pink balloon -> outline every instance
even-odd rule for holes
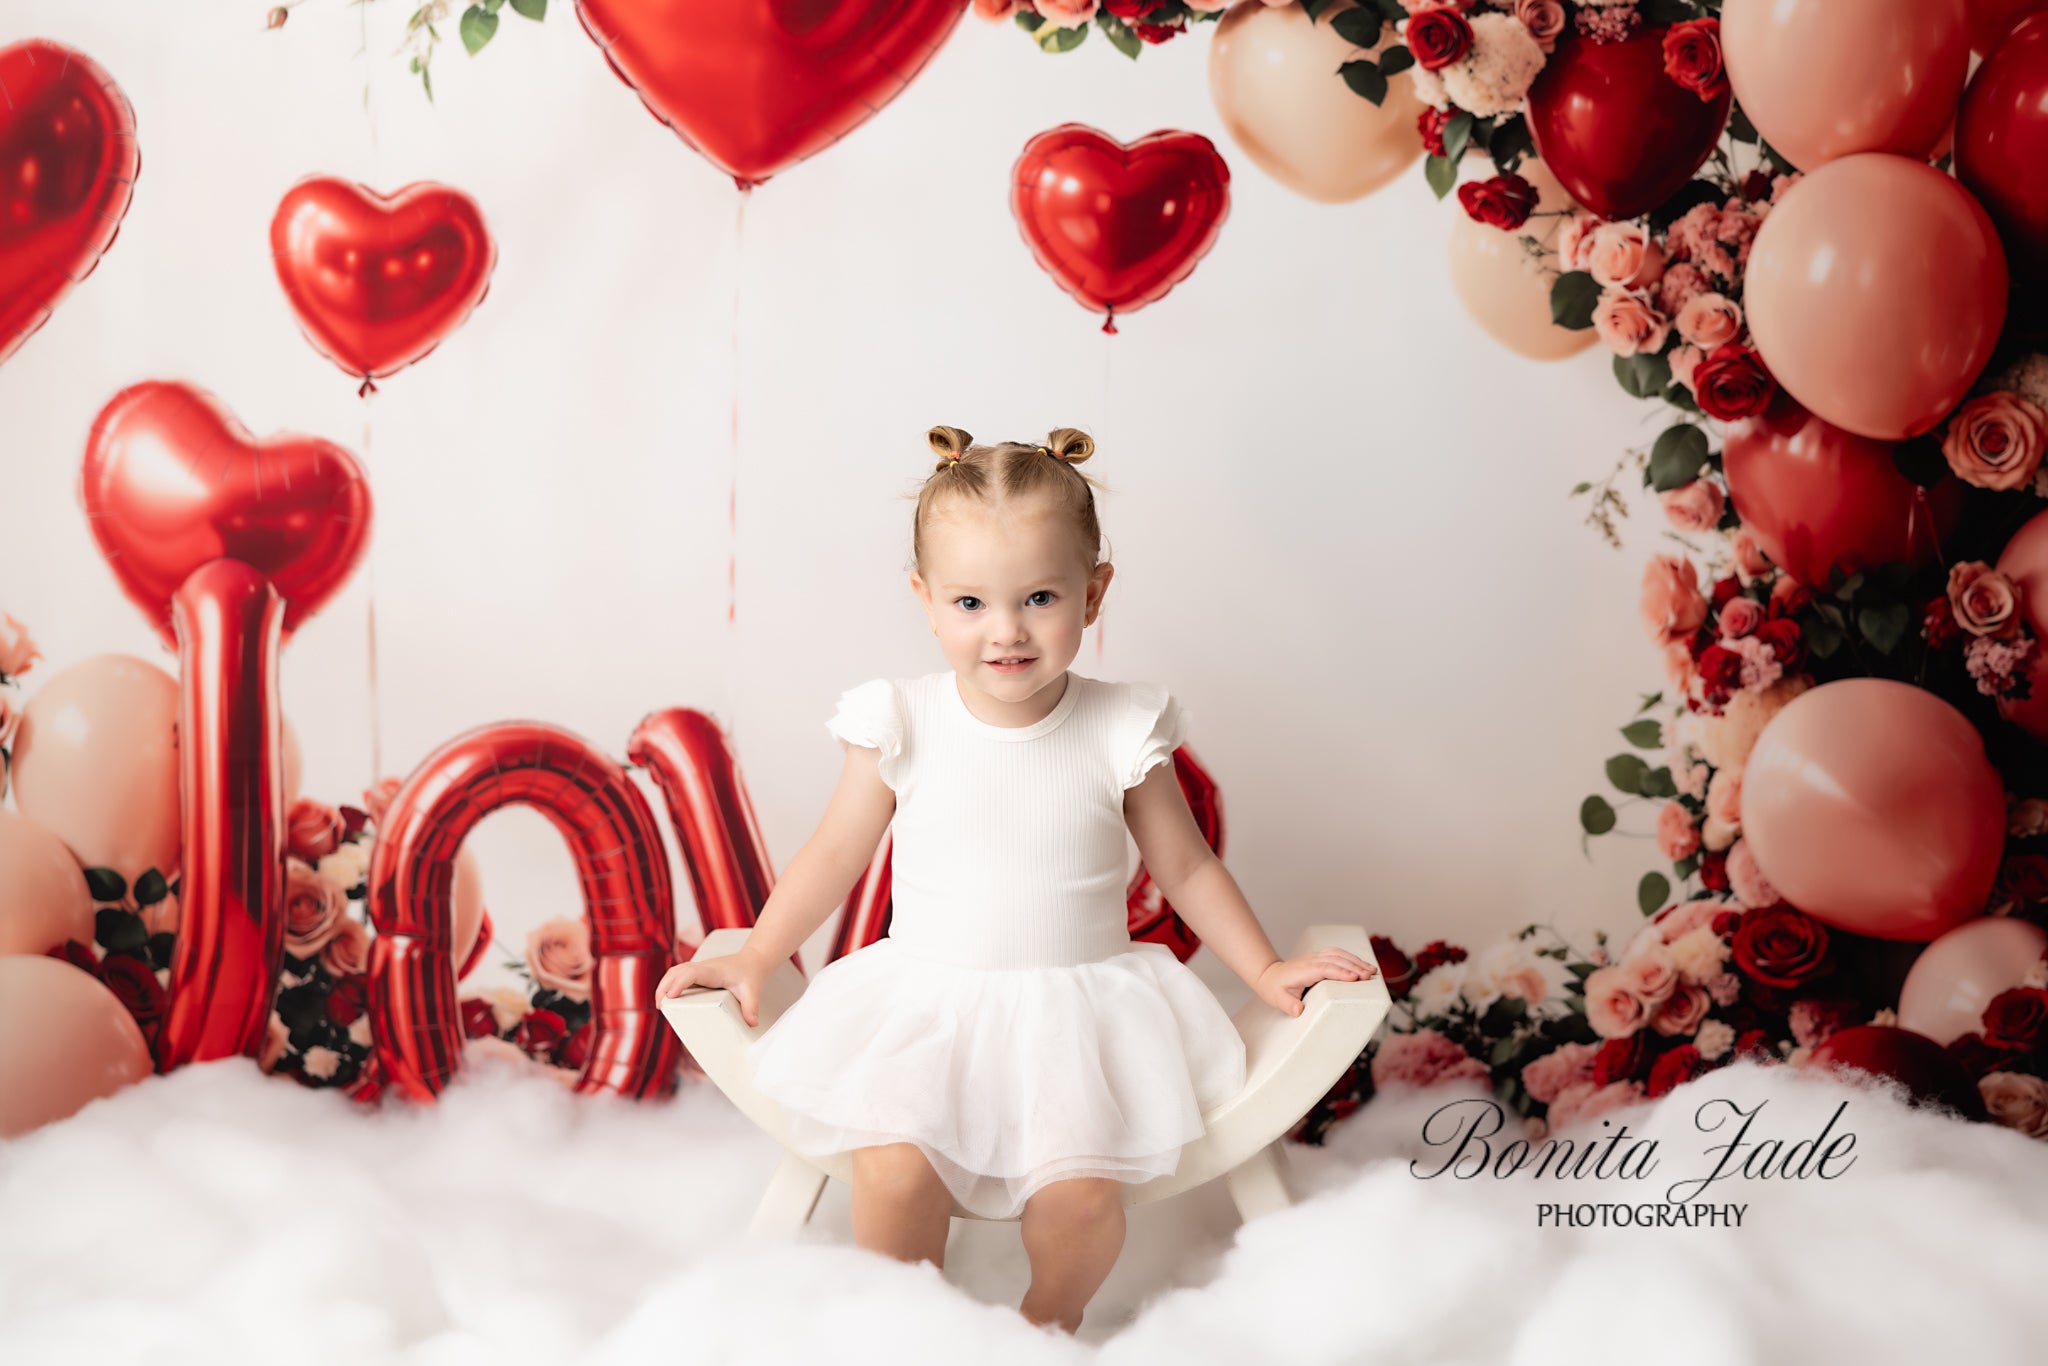
[[[1901,990],[1896,1023],[1945,1045],[1964,1034],[1981,1029],[1984,1009],[2000,992],[2018,985],[2048,949],[2048,931],[2030,922],[2010,917],[1982,917],[1959,924],[1927,945],[1914,961]]]
[[[47,953],[71,938],[90,946],[94,941],[95,910],[80,863],[61,840],[20,813],[0,809],[0,955]]]
[[[1994,567],[2013,581],[2019,592],[2021,613],[2040,638],[2048,641],[2048,511],[2031,517],[2010,539]],[[2048,739],[2048,657],[2048,651],[2038,645],[2025,666],[2031,685],[2029,698],[2022,700],[2000,699],[1996,705],[2001,716],[2037,738]]]
[[[1721,12],[1720,37],[1727,74],[1736,99],[1764,140],[1804,171],[1812,171],[1837,158],[1861,152],[1891,152],[1924,159],[1942,135],[1964,86],[1970,50],[1964,0],[1726,0]]]
[[[1831,926],[1883,939],[1923,941],[1984,910],[2005,841],[2006,810],[2003,783],[1986,756],[1978,731],[1960,712],[1930,691],[1890,679],[1852,678],[1824,684],[1796,697],[1763,728],[1744,770],[1741,819],[1744,833],[1762,874],[1789,903]]]
[[[0,1137],[14,1137],[73,1114],[97,1098],[108,1096],[154,1073],[153,1059],[140,1027],[112,991],[92,976],[63,960],[37,956],[0,957]]]
[[[1747,268],[1745,304],[1756,347],[1780,384],[1812,412],[1849,432],[1882,440],[1899,440],[1931,431],[1959,404],[1991,355],[2005,318],[2008,286],[2006,259],[1990,217],[1959,183],[1923,163],[1881,152],[1836,159],[1803,177],[1770,212],[1755,237]]]
[[[87,659],[51,677],[26,703],[13,757],[15,806],[64,841],[84,867],[110,867],[132,882],[152,867],[168,877],[179,869],[181,840],[178,755],[175,728],[179,712],[178,682],[160,667],[129,655],[105,655]]]
[[[1546,220],[1535,220],[1526,228],[1511,233],[1479,222],[1456,210],[1447,240],[1447,260],[1454,289],[1472,319],[1495,341],[1525,358],[1544,361],[1563,359],[1583,351],[1598,339],[1593,329],[1569,330],[1554,323],[1550,303],[1550,284],[1559,262],[1554,246],[1545,245],[1540,255],[1532,256],[1522,241],[1523,231],[1543,242],[1556,236]],[[1537,190],[1538,213],[1572,212],[1578,208],[1543,161],[1525,160],[1517,172]]]

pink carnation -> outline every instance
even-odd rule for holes
[[[1783,897],[1762,873],[1747,839],[1739,839],[1729,851],[1725,868],[1734,897],[1746,908],[1755,909],[1775,906]]]
[[[1422,1087],[1449,1081],[1469,1079],[1485,1083],[1490,1081],[1490,1074],[1485,1064],[1436,1030],[1424,1028],[1409,1032],[1396,1032],[1385,1036],[1375,1054],[1371,1068],[1374,1084],[1381,1087],[1398,1084]]]
[[[1657,284],[1657,305],[1666,316],[1677,317],[1693,299],[1710,292],[1708,281],[1698,268],[1689,262],[1679,261],[1668,265]]]
[[[1532,1099],[1545,1104],[1553,1102],[1561,1092],[1573,1086],[1590,1083],[1593,1079],[1593,1061],[1599,1050],[1597,1045],[1577,1042],[1568,1042],[1523,1067],[1521,1077],[1524,1087]]]
[[[1612,1111],[1641,1101],[1645,1097],[1642,1083],[1634,1081],[1618,1081],[1599,1088],[1589,1082],[1568,1088],[1551,1103],[1548,1112],[1549,1131],[1555,1133],[1575,1123],[1589,1123]]]
[[[1665,801],[1658,812],[1656,837],[1660,856],[1675,863],[1697,852],[1700,847],[1700,834],[1689,810],[1681,801]]]

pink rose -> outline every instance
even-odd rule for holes
[[[1956,622],[1972,635],[2002,637],[2016,633],[2019,623],[2019,588],[2007,576],[1982,561],[1966,561],[1951,566],[1948,582],[1948,597]]]
[[[974,10],[979,17],[993,21],[1001,21],[1010,18],[1019,6],[1020,0],[974,0]]]
[[[1677,315],[1676,324],[1681,336],[1688,342],[1707,352],[1724,343],[1735,341],[1742,333],[1742,312],[1739,305],[1719,293],[1700,293],[1687,302]]]
[[[287,858],[285,951],[301,959],[314,958],[339,931],[341,923],[346,919],[347,891],[334,880],[299,860]]]
[[[1544,53],[1553,51],[1555,41],[1566,23],[1565,11],[1559,0],[1515,0],[1514,12],[1535,39]]]
[[[1740,574],[1746,578],[1755,578],[1769,571],[1771,563],[1759,543],[1753,531],[1743,526],[1731,534],[1729,545],[1731,556]]]
[[[0,676],[14,676],[26,673],[35,661],[42,658],[41,652],[22,624],[8,614],[0,613]]]
[[[2020,488],[2032,481],[2039,467],[2048,438],[2048,412],[2016,394],[2000,391],[1976,397],[1963,404],[1951,419],[1942,450],[1952,470],[1965,482],[1988,489],[2005,490]]]
[[[1670,354],[1669,363],[1674,380],[1689,391],[1695,389],[1695,375],[1706,353],[1688,343],[1681,342]]]
[[[1550,1105],[1548,1113],[1549,1132],[1554,1133],[1574,1124],[1591,1122],[1615,1110],[1644,1100],[1644,1087],[1639,1081],[1615,1081],[1599,1088],[1588,1082],[1568,1088]]]
[[[1721,609],[1718,625],[1719,635],[1724,641],[1751,636],[1766,619],[1767,609],[1755,600],[1744,596],[1738,596],[1728,601]]]
[[[1629,945],[1618,968],[1621,983],[1635,994],[1647,1009],[1661,1005],[1678,983],[1677,967],[1660,935],[1646,930],[1639,932]]]
[[[1593,1060],[1598,1051],[1598,1045],[1579,1042],[1567,1042],[1525,1066],[1520,1073],[1524,1088],[1532,1099],[1548,1105],[1563,1091],[1572,1086],[1589,1083],[1593,1081]]]
[[[380,827],[391,802],[401,785],[401,780],[395,777],[386,777],[373,787],[364,789],[362,796],[364,809],[373,824]]]
[[[1694,479],[1686,484],[1663,492],[1659,498],[1668,523],[1679,532],[1704,533],[1714,530],[1721,517],[1726,499],[1719,486],[1706,479]]]
[[[1593,322],[1598,337],[1618,355],[1654,354],[1662,350],[1669,336],[1669,323],[1642,298],[1615,288],[1609,288],[1603,292],[1593,311]]]
[[[287,816],[287,838],[289,853],[310,863],[316,863],[339,847],[343,831],[343,821],[338,809],[314,799],[302,797],[294,802]]]
[[[1740,824],[1740,804],[1744,770],[1740,768],[1723,768],[1715,773],[1709,787],[1705,802],[1707,814],[1731,826]]]
[[[1598,1034],[1605,1038],[1627,1037],[1637,1032],[1645,1022],[1646,1010],[1644,1003],[1625,983],[1620,966],[1597,967],[1584,982],[1587,1020]]]
[[[1098,0],[1034,0],[1034,7],[1045,19],[1059,27],[1070,29],[1083,27],[1093,18],[1098,8]]]
[[[1691,562],[1680,554],[1658,554],[1646,564],[1642,582],[1639,607],[1644,629],[1654,643],[1663,644],[1684,640],[1700,628],[1706,619],[1708,604],[1698,588],[1697,571]]]
[[[1556,246],[1561,269],[1565,271],[1586,271],[1590,266],[1591,236],[1603,223],[1596,215],[1582,211],[1572,215],[1563,222],[1558,231]]]
[[[587,920],[579,916],[548,921],[529,933],[526,952],[528,966],[538,984],[577,1001],[589,1000],[594,963],[590,949],[590,932]]]
[[[1663,911],[1652,921],[1664,943],[1669,944],[1704,925],[1710,926],[1715,918],[1724,908],[1719,901],[1709,898],[1702,898],[1673,906]]]
[[[1472,1080],[1484,1084],[1490,1082],[1490,1074],[1485,1064],[1435,1029],[1422,1028],[1411,1032],[1393,1032],[1384,1036],[1373,1058],[1371,1072],[1376,1087],[1400,1084],[1421,1087],[1447,1081]]]
[[[367,971],[372,936],[362,922],[344,915],[337,927],[337,931],[320,952],[320,961],[329,973],[338,978],[363,974]]]
[[[1776,905],[1783,897],[1762,873],[1747,839],[1738,839],[1729,851],[1726,866],[1731,892],[1745,909],[1761,909]]]
[[[1646,289],[1660,280],[1665,267],[1665,254],[1645,228],[1633,222],[1606,222],[1592,232],[1587,250],[1588,268],[1596,281],[1605,287],[1627,290]]]
[[[1674,800],[1663,803],[1658,812],[1656,836],[1660,856],[1675,863],[1697,852],[1700,846],[1699,833],[1690,813],[1683,803]]]
[[[1711,1004],[1711,998],[1704,988],[1681,982],[1663,1004],[1652,1019],[1651,1026],[1655,1032],[1668,1036],[1689,1036],[1697,1030]]]

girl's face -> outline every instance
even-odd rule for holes
[[[931,517],[923,536],[927,574],[912,573],[911,583],[925,607],[946,659],[960,680],[996,703],[1024,704],[1042,690],[1059,682],[1079,650],[1083,630],[1094,622],[1114,569],[1106,563],[1087,569],[1074,530],[1066,520],[1032,504],[997,511],[973,500],[958,500]]]

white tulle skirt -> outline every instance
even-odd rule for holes
[[[918,1144],[961,1207],[988,1218],[1015,1218],[1032,1192],[1057,1179],[1088,1175],[1140,1182],[1175,1171],[1182,1146],[1203,1134],[1202,1113],[1241,1090],[1246,1072],[1242,1039],[1209,988],[1164,945],[1140,942],[1103,960],[1071,966],[996,968],[963,967],[917,956],[887,937],[818,969],[795,1004],[749,1047],[754,1084],[792,1115],[794,1145],[805,1154],[822,1155],[904,1140]]]

